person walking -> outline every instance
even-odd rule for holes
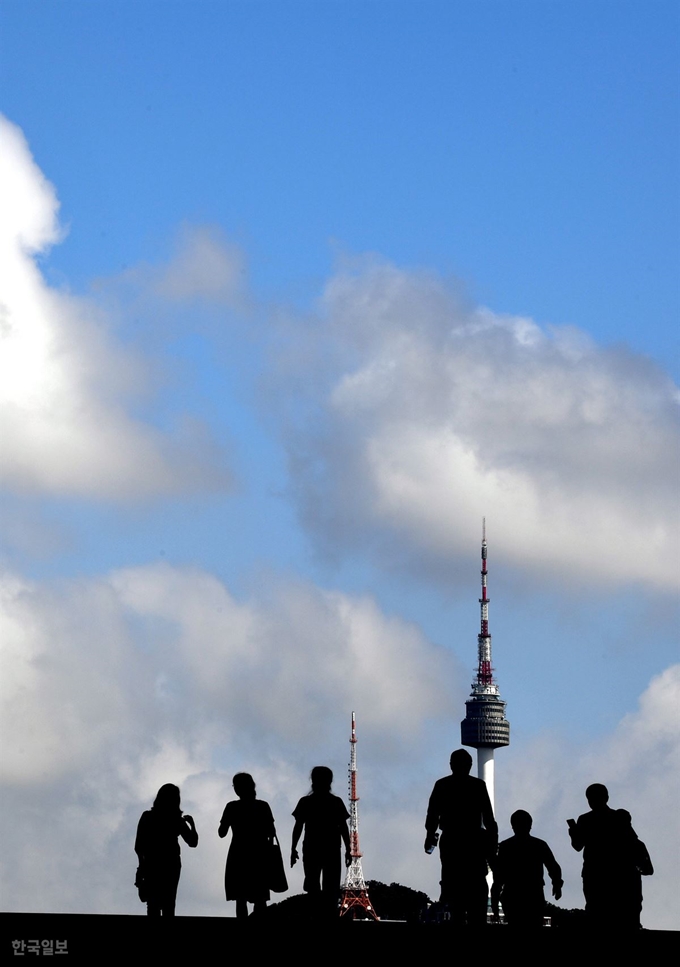
[[[485,782],[469,775],[473,759],[466,750],[460,749],[453,752],[450,758],[451,775],[438,780],[435,784],[429,801],[425,825],[426,829],[425,852],[432,853],[438,841],[438,829],[442,831],[439,845],[442,870],[440,901],[448,906],[452,922],[458,926],[480,927],[486,925],[488,894],[486,878],[489,860],[495,856],[498,832]]]
[[[233,778],[233,789],[239,799],[226,803],[218,830],[219,837],[223,839],[231,828],[232,837],[225,868],[225,892],[227,901],[236,901],[236,919],[248,918],[248,902],[254,905],[254,914],[262,914],[270,898],[271,854],[275,836],[274,818],[268,803],[256,798],[256,785],[249,773],[238,773]]]
[[[304,836],[302,849],[304,874],[303,888],[319,905],[319,913],[331,917],[336,911],[341,874],[340,847],[344,843],[346,867],[351,863],[350,842],[348,826],[349,813],[343,801],[331,793],[333,774],[329,767],[317,766],[311,772],[311,792],[300,799],[293,813],[295,819],[291,850],[291,868],[299,858],[297,846],[304,829]]]
[[[530,835],[533,821],[531,815],[524,810],[518,810],[511,815],[510,822],[514,835],[499,844],[497,855],[492,865],[493,879],[491,898],[494,917],[498,919],[500,901],[507,923],[514,928],[534,928],[542,926],[545,908],[544,884],[544,867],[550,877],[552,884],[552,895],[557,900],[561,899],[563,883],[561,869],[547,843]]]

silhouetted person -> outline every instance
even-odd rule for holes
[[[227,901],[236,900],[236,915],[238,919],[248,918],[247,902],[254,903],[254,914],[263,913],[270,898],[269,883],[270,867],[269,863],[270,849],[275,834],[274,819],[268,803],[256,798],[256,788],[252,776],[246,773],[238,773],[233,778],[233,788],[239,798],[226,804],[217,834],[222,838],[232,829],[232,839],[228,853],[225,871],[225,891]]]
[[[311,772],[311,792],[300,799],[293,813],[295,820],[292,838],[291,855],[291,867],[295,865],[299,857],[296,847],[304,829],[302,852],[304,875],[303,889],[315,900],[319,902],[320,912],[331,917],[336,911],[341,876],[340,845],[345,844],[345,862],[348,866],[351,861],[349,832],[347,824],[349,814],[343,801],[331,793],[333,774],[329,767],[317,766]]]
[[[180,806],[180,789],[174,784],[165,784],[159,790],[151,809],[143,813],[138,824],[135,847],[139,860],[137,883],[140,888],[140,895],[147,901],[147,912],[149,916],[174,916],[177,890],[181,869],[179,836],[191,847],[197,847],[198,837],[193,818],[188,815],[183,815]]]
[[[635,841],[639,841],[630,823],[630,817],[610,808],[608,804],[608,791],[604,785],[598,783],[588,786],[585,795],[591,809],[576,820],[567,820],[572,846],[578,851],[583,851],[582,879],[587,914],[593,926],[604,927],[634,927],[634,919],[631,915],[631,895],[635,878],[634,869]]]
[[[427,832],[425,843],[425,852],[432,852],[437,842],[437,829],[443,830],[439,844],[442,868],[441,889],[441,902],[448,904],[453,924],[480,927],[486,924],[488,892],[486,880],[487,863],[495,855],[498,832],[485,782],[469,775],[473,758],[463,748],[453,752],[450,758],[451,775],[437,781],[430,797],[425,825]]]
[[[542,926],[545,906],[544,885],[544,867],[550,877],[552,884],[552,895],[557,901],[561,897],[563,883],[561,869],[547,843],[530,835],[532,817],[525,810],[518,810],[512,814],[510,821],[514,836],[500,843],[497,855],[493,863],[493,882],[491,897],[494,915],[498,917],[500,899],[508,924],[514,928],[533,928]]]

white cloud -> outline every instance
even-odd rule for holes
[[[235,771],[252,770],[261,796],[272,804],[285,850],[295,801],[307,791],[310,767],[325,762],[335,770],[337,794],[344,795],[349,711],[358,714],[362,844],[366,875],[437,893],[438,861],[422,852],[424,813],[433,781],[446,772],[449,749],[455,744],[467,680],[450,656],[427,641],[414,626],[381,613],[374,602],[302,584],[281,584],[276,592],[238,603],[220,581],[204,571],[157,565],[117,571],[107,577],[39,584],[8,576],[3,583],[1,640],[2,644],[3,822],[14,834],[3,839],[4,908],[104,912],[140,912],[133,888],[135,824],[163,781],[180,784],[184,808],[195,816],[201,838],[197,851],[185,851],[179,902],[182,913],[221,915],[224,911],[222,884],[225,849],[215,832]],[[680,668],[675,666],[653,680],[641,698],[639,710],[626,717],[612,735],[579,749],[549,737],[498,753],[496,799],[503,836],[508,834],[508,817],[513,808],[527,808],[534,816],[536,834],[550,841],[567,874],[566,904],[581,906],[579,858],[568,846],[565,819],[586,809],[582,791],[593,780],[608,784],[613,805],[628,808],[658,870],[645,884],[644,924],[659,927],[674,925],[672,898],[677,872],[673,861],[678,739],[675,715],[680,689]],[[301,876],[293,870],[290,889],[301,891]]]
[[[92,303],[47,285],[36,259],[60,238],[56,193],[37,167],[20,130],[0,116],[0,187],[3,216],[0,232],[0,432],[3,484],[18,492],[122,500],[226,486],[227,478],[210,446],[193,430],[167,435],[131,416],[126,407],[130,397],[146,386],[147,378],[141,359],[117,346],[107,333],[107,320]]]
[[[118,571],[105,578],[39,585],[8,576],[3,583],[0,629],[2,680],[0,723],[3,735],[2,780],[5,820],[15,832],[5,839],[4,868],[11,878],[3,884],[4,903],[17,909],[135,911],[130,870],[135,823],[163,781],[181,785],[186,811],[193,811],[208,841],[214,835],[234,771],[253,770],[262,796],[270,799],[281,821],[281,835],[289,836],[290,813],[298,797],[307,791],[310,767],[324,761],[335,769],[339,794],[344,794],[349,712],[357,710],[364,739],[366,767],[391,764],[398,776],[411,753],[423,747],[425,722],[450,718],[458,671],[451,656],[429,644],[414,626],[382,614],[371,599],[350,597],[301,584],[281,586],[275,595],[242,604],[211,574],[159,565]],[[190,901],[194,910],[222,912],[221,888],[206,892],[201,864],[197,865]],[[213,870],[217,842],[206,850]],[[41,855],[45,873],[37,873]]]
[[[461,308],[444,284],[431,275],[401,271],[387,264],[368,262],[353,270],[341,270],[328,284],[317,321],[288,327],[278,375],[283,400],[290,396],[285,430],[294,478],[293,486],[305,523],[327,547],[386,545],[385,560],[411,554],[420,568],[450,572],[452,558],[478,540],[481,516],[487,517],[494,541],[494,560],[557,579],[619,583],[638,582],[667,589],[678,577],[660,562],[673,560],[677,542],[678,407],[675,386],[653,363],[620,347],[601,349],[575,328],[541,329],[530,320]]]

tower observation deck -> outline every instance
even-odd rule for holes
[[[501,699],[498,686],[494,680],[491,655],[491,636],[489,632],[487,584],[487,546],[484,522],[483,529],[481,551],[482,567],[481,571],[480,630],[478,637],[478,663],[476,680],[472,685],[472,692],[466,703],[466,715],[461,724],[461,744],[478,749],[478,776],[486,781],[492,804],[494,799],[493,750],[510,744],[510,725],[505,716],[506,702]]]

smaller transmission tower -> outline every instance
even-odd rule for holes
[[[362,870],[358,828],[358,797],[357,792],[356,729],[355,712],[352,713],[350,745],[349,786],[350,814],[350,845],[351,863],[347,869],[345,881],[341,891],[340,916],[348,916],[353,919],[357,918],[360,910],[364,910],[364,916],[375,920],[379,919],[370,901]]]

